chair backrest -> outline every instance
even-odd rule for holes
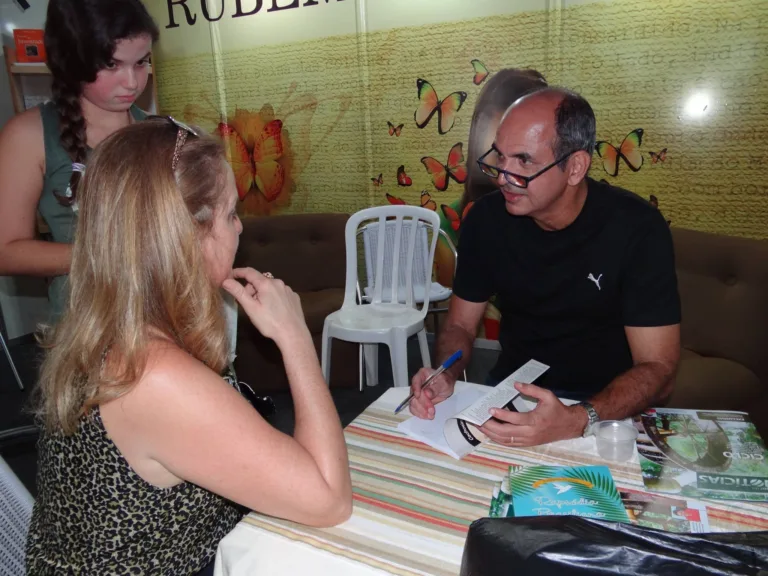
[[[414,292],[425,291],[431,280],[431,274],[427,275],[426,264],[428,257],[428,226],[420,221],[417,230],[412,279]],[[368,287],[374,287],[376,283],[375,279],[376,259],[378,252],[378,221],[363,225],[362,232],[364,244],[367,283]],[[395,221],[389,220],[386,224],[384,251],[384,257],[382,294],[385,301],[392,288],[392,279],[395,237],[397,232],[397,226]],[[407,255],[411,228],[407,224],[401,226],[400,259],[398,286],[399,301],[404,302],[406,285],[406,270],[402,263],[407,261]]]
[[[32,513],[33,501],[32,497],[4,460],[0,456],[0,576],[22,576],[26,573],[25,568],[25,546],[27,533]]]
[[[373,268],[371,291],[371,303],[380,305],[383,301],[396,302],[403,300],[406,305],[414,307],[414,277],[431,279],[431,272],[433,264],[440,222],[436,212],[421,207],[407,206],[380,206],[362,210],[352,215],[347,223],[345,234],[346,238],[346,277],[344,307],[354,306],[358,276],[358,259],[357,242],[358,230],[362,224],[376,224],[376,246],[383,246],[384,250],[376,250],[368,268]],[[422,252],[417,261],[417,240],[422,233],[427,236],[426,226],[430,226],[433,231],[428,250]],[[404,286],[404,299],[399,298],[400,288],[399,282],[392,282],[391,278],[402,278]],[[429,303],[428,297],[425,297],[420,311],[426,316]],[[421,272],[414,272],[415,265],[421,268]],[[390,234],[390,242],[386,241]],[[390,279],[387,286],[386,278]]]

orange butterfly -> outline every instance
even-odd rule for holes
[[[462,147],[462,143],[460,142],[451,147],[448,157],[448,161],[445,165],[432,157],[426,156],[420,159],[432,179],[436,189],[440,191],[445,191],[448,186],[448,177],[460,184],[464,183],[467,175],[466,167],[463,165],[464,159]]]
[[[431,196],[427,190],[422,190],[420,200],[421,207],[429,209],[434,211],[437,209],[437,205],[435,201],[431,197]]]
[[[639,171],[643,163],[643,156],[639,149],[641,144],[644,131],[640,127],[629,133],[624,139],[618,149],[611,144],[605,141],[599,141],[595,144],[598,155],[602,158],[604,171],[612,176],[617,176],[619,169],[619,158],[623,159],[629,168],[635,172]]]
[[[448,219],[451,226],[454,231],[458,231],[467,214],[475,202],[469,202],[465,207],[460,217],[455,209],[450,206],[441,203],[441,208],[446,218]]]
[[[405,201],[395,196],[391,195],[388,193],[386,193],[386,197],[389,204],[396,205],[406,205]]]
[[[470,61],[475,73],[473,80],[474,85],[480,85],[484,81],[485,81],[489,74],[489,72],[485,65],[479,60],[475,59]]]
[[[374,184],[376,186],[381,186],[383,183],[383,175],[381,172],[378,177],[379,178],[371,178],[371,180]]]
[[[285,179],[284,167],[277,161],[283,155],[282,120],[275,119],[267,123],[258,135],[250,141],[246,142],[232,125],[224,122],[220,123],[217,128],[218,134],[225,146],[225,151],[234,173],[239,199],[243,200],[250,190],[255,186],[269,202],[274,200],[281,192]]]
[[[665,162],[667,153],[667,148],[663,148],[660,152],[656,153],[657,152],[650,151],[649,153],[651,157],[652,164],[656,164],[658,162]]]
[[[388,121],[387,120],[389,135],[391,136],[395,136],[399,137],[404,126],[404,124],[399,124],[401,125],[396,126],[392,123]]]
[[[420,102],[414,114],[414,118],[418,128],[423,128],[428,124],[435,112],[437,112],[438,118],[438,131],[441,135],[445,134],[451,130],[454,124],[457,112],[459,111],[467,96],[466,92],[454,92],[442,100],[439,99],[437,93],[429,82],[419,78],[417,81],[418,97]]]
[[[397,175],[397,182],[399,186],[404,186],[404,187],[412,185],[412,180],[405,172],[404,165],[398,166]]]

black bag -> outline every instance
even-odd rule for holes
[[[466,542],[460,576],[566,576],[602,574],[632,574],[666,576],[706,575],[711,576],[751,575],[768,576],[768,532],[685,534],[671,533],[630,524],[606,522],[572,516],[548,516],[550,517],[486,518],[472,522]]]

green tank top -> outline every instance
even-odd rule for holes
[[[76,210],[71,206],[64,206],[57,199],[54,192],[63,195],[66,191],[72,175],[72,161],[61,143],[59,118],[55,104],[49,101],[39,106],[43,127],[45,154],[45,173],[42,193],[38,206],[38,210],[49,228],[53,242],[69,243],[73,241],[76,225]],[[66,303],[66,275],[54,277],[49,287],[49,296],[52,322],[56,321],[63,311]],[[130,108],[133,120],[140,121],[147,117],[146,113],[134,105]]]

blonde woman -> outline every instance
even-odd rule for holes
[[[45,336],[47,354],[41,371],[39,412],[45,427],[39,446],[38,493],[27,543],[29,573],[146,574],[192,574],[211,569],[217,543],[242,518],[242,507],[316,526],[335,525],[351,514],[351,490],[346,448],[338,416],[320,369],[297,295],[279,280],[251,269],[231,270],[242,227],[234,209],[238,193],[221,144],[167,118],[130,125],[111,136],[93,152],[79,195],[79,217],[72,258],[69,301],[60,323]],[[227,365],[227,339],[220,286],[236,298],[258,330],[275,341],[283,355],[294,399],[296,422],[293,438],[273,429],[221,375]]]

